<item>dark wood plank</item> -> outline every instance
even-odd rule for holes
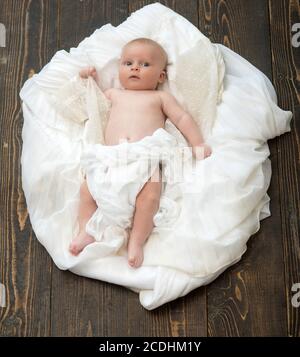
[[[102,335],[103,328],[102,323],[102,317],[100,314],[102,304],[99,291],[101,288],[100,284],[95,280],[89,279],[75,275],[68,271],[57,270],[56,266],[53,270],[52,293],[51,326],[51,336],[91,336]]]
[[[23,122],[19,96],[19,92],[25,80],[44,65],[49,59],[53,51],[51,42],[54,37],[52,31],[55,27],[56,1],[34,1],[1,0],[0,22],[5,24],[7,31],[6,47],[1,62],[0,92],[5,94],[0,96],[1,139],[0,156],[1,173],[0,177],[1,193],[0,209],[1,213],[0,231],[1,235],[1,281],[6,285],[7,299],[7,308],[0,308],[0,335],[17,336],[49,336],[50,320],[51,261],[45,250],[37,241],[32,230],[28,216],[25,200],[21,185],[20,157],[22,144],[21,133]]]
[[[118,25],[126,19],[128,15],[128,0],[86,0],[82,1],[62,0],[60,3],[58,16],[59,24],[59,47],[68,50],[72,47],[76,47],[84,38],[91,35],[95,30],[108,23],[110,23],[114,26]]]
[[[287,320],[288,322],[288,336],[300,336],[300,310],[292,306],[291,301],[292,295],[294,294],[291,290],[293,284],[300,282],[300,259],[299,248],[300,224],[299,220],[300,214],[300,197],[299,193],[300,181],[300,173],[299,156],[300,148],[299,144],[300,126],[300,86],[299,82],[300,64],[299,47],[293,47],[291,40],[293,34],[291,30],[294,23],[300,23],[300,6],[299,1],[294,0],[284,0],[280,1],[269,1],[270,27],[272,58],[273,77],[275,86],[279,100],[279,105],[285,109],[293,111],[294,115],[291,126],[291,133],[279,138],[277,142],[278,146],[278,166],[281,219],[282,224],[281,229],[281,233],[283,240],[283,250],[285,262],[286,294],[286,301],[288,312]]]
[[[0,22],[7,27],[7,47],[0,49],[0,92],[6,94],[0,97],[0,169],[0,233],[0,282],[5,283],[7,295],[7,307],[0,308],[0,336],[7,336],[121,336],[193,336],[206,335],[206,288],[200,288],[186,296],[150,312],[140,307],[138,295],[122,287],[77,276],[54,268],[51,276],[52,261],[44,248],[37,242],[31,227],[21,186],[20,166],[22,117],[18,93],[25,80],[44,66],[58,49],[74,47],[84,38],[107,22],[117,25],[126,19],[129,13],[155,1],[122,0],[87,0],[83,1],[59,0],[1,0]],[[291,286],[299,281],[299,164],[297,160],[299,149],[298,137],[300,108],[299,101],[299,60],[298,49],[291,46],[291,25],[299,21],[299,2],[295,0],[271,1],[195,1],[166,0],[160,2],[180,13],[197,26],[215,42],[223,43],[242,55],[274,80],[280,104],[285,109],[293,108],[295,114],[291,133],[270,142],[273,175],[269,193],[271,197],[271,217],[262,222],[261,231],[249,240],[248,250],[243,259],[208,287],[208,332],[209,336],[236,335],[280,335],[299,336],[299,309],[293,308],[291,302]],[[53,310],[50,315],[50,302]]]
[[[250,1],[244,0],[225,0],[227,1],[217,0],[205,1],[199,0],[199,27],[202,32],[214,42],[223,44],[241,55],[266,74],[271,79],[270,54],[270,47],[268,30],[267,1],[263,0]]]
[[[206,317],[206,296],[205,287],[204,287],[193,292],[187,296],[167,304],[154,311],[148,312],[141,307],[137,308],[137,297],[132,296],[128,306],[129,314],[134,317],[129,321],[130,325],[130,331],[132,335],[145,336],[205,336],[207,328]],[[158,2],[170,8],[186,18],[197,27],[198,25],[198,4],[196,0],[183,1],[179,0],[167,0]],[[146,5],[157,2],[157,1],[139,0],[129,0],[129,7],[130,13],[139,9]]]
[[[276,152],[276,143],[271,142],[270,146],[273,174],[271,185],[268,192],[271,197],[271,208],[272,216],[261,223],[261,230],[248,242],[248,250],[240,262],[223,274],[208,287],[208,335],[213,336],[263,336],[286,335],[286,327],[283,261],[281,249],[280,218],[278,187],[278,172]],[[200,23],[204,33],[210,36],[213,42],[223,43],[247,59],[271,78],[270,44],[268,20],[268,5],[266,1],[237,1],[233,0],[223,1],[216,1],[206,2],[199,1],[199,13]]]
[[[127,298],[130,293],[125,288],[99,281],[77,276],[69,272],[63,272],[55,268],[53,272],[52,306],[51,317],[51,336],[126,336],[128,332]],[[59,33],[59,46],[68,51],[72,47],[76,47],[85,37],[89,36],[97,29],[107,23],[111,23],[116,26],[125,20],[128,15],[128,0],[119,1],[115,0],[91,0],[83,1],[63,0],[60,4],[58,13]]]

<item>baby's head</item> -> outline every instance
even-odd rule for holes
[[[147,38],[138,38],[131,41],[124,46],[122,50],[119,66],[119,78],[123,88],[131,90],[155,90],[160,83],[163,83],[166,78],[166,70],[168,59],[165,50],[156,42]]]

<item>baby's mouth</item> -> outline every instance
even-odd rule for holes
[[[139,77],[134,75],[129,77],[131,79],[139,79]]]

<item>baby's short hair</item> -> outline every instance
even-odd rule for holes
[[[140,37],[142,38],[137,38],[130,41],[123,47],[123,49],[128,46],[134,43],[139,43],[151,45],[155,47],[159,50],[164,61],[164,67],[165,71],[168,64],[168,56],[166,52],[162,46],[160,44],[153,40],[149,38],[144,38]]]

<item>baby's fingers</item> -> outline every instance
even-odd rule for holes
[[[90,76],[94,77],[94,79],[96,75],[96,71],[95,67],[89,67],[88,74]]]
[[[211,148],[207,145],[202,145],[193,148],[193,152],[196,159],[197,160],[202,160],[210,156],[212,152]]]
[[[212,152],[211,148],[209,147],[207,147],[206,150],[205,154],[207,158],[208,157],[211,156]]]
[[[85,69],[80,70],[79,74],[81,78],[88,78],[89,76],[93,76],[91,77],[96,78],[96,74],[97,75],[95,67],[86,67],[88,68],[83,68]]]
[[[80,70],[79,74],[81,78],[87,78],[88,76],[87,69],[83,69],[81,70]]]

